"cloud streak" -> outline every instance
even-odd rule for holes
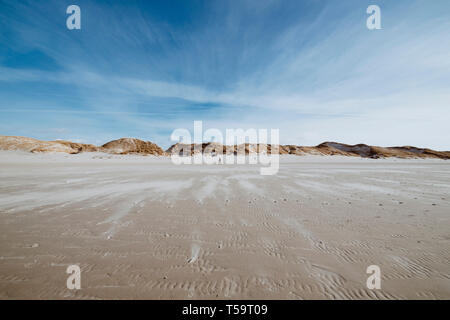
[[[369,31],[365,26],[367,1],[351,1],[341,4],[330,1],[243,1],[238,4],[220,1],[181,3],[178,15],[158,1],[152,4],[143,1],[107,2],[78,1],[82,11],[82,30],[77,33],[65,29],[65,5],[59,1],[47,1],[43,3],[6,1],[0,15],[4,32],[0,37],[3,47],[0,53],[0,130],[5,134],[22,134],[53,139],[52,132],[39,136],[40,128],[56,122],[66,128],[57,138],[77,137],[92,142],[133,135],[167,146],[171,130],[180,127],[191,128],[193,120],[202,120],[209,126],[220,128],[253,127],[280,128],[281,143],[317,144],[325,140],[382,145],[417,145],[449,150],[446,128],[450,116],[448,88],[450,84],[450,6],[447,1],[395,1],[381,1],[383,30]]]

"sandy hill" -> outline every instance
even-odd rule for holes
[[[272,148],[277,147],[279,148],[278,153],[281,154],[291,154],[290,150],[288,146],[274,146],[270,144],[249,144],[249,143],[237,145],[225,145],[218,143],[212,143],[195,144],[184,144],[178,143],[173,145],[165,151],[169,154],[190,155],[201,152],[208,154],[216,154],[220,153],[225,154],[249,154],[263,152],[268,153],[272,153]]]
[[[53,141],[43,141],[31,138],[15,136],[0,136],[0,150],[18,150],[36,153],[37,152],[60,152],[72,154],[76,154],[82,152],[103,152],[115,154],[127,154],[132,153],[141,154],[164,155],[164,151],[160,147],[153,143],[132,138],[123,138],[109,142],[100,147],[90,144],[84,144],[61,140]]]
[[[353,156],[358,156],[372,158],[399,157],[397,158],[433,158],[450,159],[450,151],[435,151],[430,149],[426,149],[408,146],[398,147],[385,147],[371,146],[363,144],[351,145],[333,142],[325,142],[315,147],[321,150],[325,154],[339,154]]]
[[[192,155],[200,151],[204,153],[213,154],[248,154],[262,152],[271,153],[272,149],[278,147],[278,154],[308,155],[335,155],[359,157],[370,158],[385,158],[389,157],[408,158],[431,158],[450,159],[450,151],[436,151],[429,149],[425,149],[408,146],[400,147],[383,147],[371,146],[363,144],[350,145],[334,142],[325,142],[313,147],[306,146],[284,145],[277,146],[269,144],[265,145],[249,144],[243,144],[236,146],[226,146],[217,143],[191,144],[182,144],[178,143],[173,145],[165,151],[169,154]]]
[[[97,147],[90,145],[83,144],[70,142],[66,141],[43,141],[31,138],[15,136],[0,136],[0,149],[5,150],[17,150],[31,152],[62,152],[71,154],[75,154],[84,151],[97,151]]]
[[[175,154],[192,156],[195,153],[201,152],[207,154],[249,154],[263,152],[271,153],[274,148],[280,154],[303,155],[335,155],[370,158],[385,158],[389,157],[408,158],[429,158],[450,159],[450,151],[437,151],[425,148],[419,148],[411,146],[393,147],[385,147],[371,146],[364,144],[350,145],[334,142],[325,142],[316,146],[277,145],[265,144],[259,144],[223,145],[219,143],[187,144],[176,143],[165,151],[157,145],[149,141],[145,141],[133,138],[123,138],[111,141],[101,146],[97,146],[90,144],[84,144],[61,140],[53,141],[43,141],[31,138],[14,136],[0,136],[0,150],[18,150],[30,152],[62,152],[72,154],[76,154],[82,152],[104,152],[114,154],[135,154],[154,155],[158,156]]]
[[[154,143],[133,138],[122,138],[117,140],[111,141],[103,145],[102,147],[106,153],[107,152],[117,154],[126,154],[135,153],[142,154],[161,155],[165,154],[164,150]]]

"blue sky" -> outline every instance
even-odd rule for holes
[[[122,137],[134,137],[155,142],[166,148],[170,145],[170,133],[177,128],[192,129],[194,120],[203,120],[205,128],[279,128],[281,144],[315,145],[325,141],[379,145],[413,145],[450,151],[450,2],[446,0],[389,0],[348,0],[344,1],[322,0],[249,0],[109,1],[54,0],[38,1],[0,0],[0,134],[28,136],[44,140],[63,139],[98,144]],[[372,3],[381,7],[382,30],[369,31],[366,27],[366,9]],[[81,7],[81,30],[67,30],[66,25],[66,9],[71,3]]]

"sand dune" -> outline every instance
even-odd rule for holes
[[[402,147],[383,147],[369,146],[364,144],[350,145],[333,142],[325,142],[317,146],[311,147],[288,145],[275,146],[270,144],[244,144],[236,146],[227,146],[217,143],[191,144],[175,144],[165,151],[169,154],[182,154],[190,156],[199,152],[207,153],[236,154],[247,154],[263,152],[269,153],[274,152],[281,154],[287,154],[304,156],[305,155],[320,155],[325,156],[334,155],[358,157],[371,158],[387,158],[391,157],[402,158],[429,158],[450,159],[450,151],[436,151],[429,149],[425,149],[408,146]],[[274,147],[276,147],[276,151],[273,151]]]
[[[0,150],[17,150],[31,152],[56,152],[71,153],[71,154],[80,152],[79,149],[83,149],[82,145],[70,142],[62,141],[41,141],[36,139],[24,137],[10,136],[0,136]]]
[[[143,141],[138,139],[132,138],[120,138],[122,139],[115,140],[107,143],[102,146],[102,150],[112,153],[119,154],[125,154],[136,153],[143,154],[160,155],[164,155],[164,151],[160,147],[153,143],[148,141]]]
[[[73,154],[77,154],[81,152],[102,152],[116,154],[131,154],[164,155],[164,151],[158,146],[152,142],[131,138],[123,138],[109,142],[101,146],[95,146],[91,144],[84,144],[61,140],[53,141],[43,141],[31,138],[12,136],[0,136],[0,150],[17,150],[35,153],[42,152],[59,152]]]
[[[154,143],[133,138],[123,138],[109,142],[101,146],[96,146],[89,144],[84,144],[61,140],[55,141],[42,141],[31,138],[11,136],[0,136],[0,150],[19,150],[31,152],[60,152],[72,154],[76,154],[82,152],[101,152],[117,154],[134,154],[157,155],[159,156],[175,154],[191,156],[196,153],[215,154],[248,154],[264,152],[305,156],[306,155],[320,155],[325,156],[334,155],[371,158],[388,158],[392,157],[401,158],[427,158],[450,159],[450,151],[436,151],[429,149],[409,146],[397,147],[383,147],[371,146],[363,144],[351,145],[333,142],[326,142],[314,147],[287,145],[255,144],[246,144],[226,146],[219,143],[187,144],[182,144],[178,143],[173,145],[165,151]]]

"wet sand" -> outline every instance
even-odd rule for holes
[[[282,156],[279,173],[274,176],[260,176],[259,165],[175,165],[167,158],[97,154],[62,155],[0,152],[0,299],[348,299],[450,299],[450,162],[442,160],[363,159],[346,157]],[[81,269],[81,290],[69,290],[66,286],[66,267],[77,263]],[[379,265],[382,277],[380,290],[368,290],[366,268],[370,265]]]

